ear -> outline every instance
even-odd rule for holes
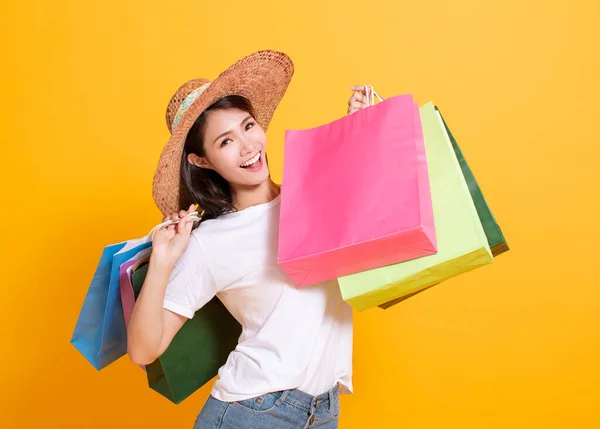
[[[198,167],[208,169],[214,169],[211,164],[205,157],[201,157],[193,153],[189,153],[191,154],[188,154],[188,162]]]

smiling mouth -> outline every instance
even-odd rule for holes
[[[256,155],[245,163],[240,166],[242,168],[246,169],[250,169],[255,167],[258,166],[261,160],[261,152],[258,152]]]

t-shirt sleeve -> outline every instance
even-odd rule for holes
[[[201,308],[215,296],[217,292],[217,287],[211,270],[209,266],[208,261],[199,241],[193,233],[186,250],[177,261],[171,273],[167,287],[163,307],[168,310],[186,317],[189,319],[193,318],[195,312]]]

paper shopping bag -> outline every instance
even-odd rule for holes
[[[175,336],[166,351],[154,362],[145,366],[149,385],[154,390],[173,402],[178,404],[217,375],[219,369],[226,361],[228,356],[235,348],[241,334],[241,326],[223,305],[219,299],[215,297],[199,310],[195,314],[193,318],[187,321]],[[138,269],[132,273],[132,282],[135,299],[139,296],[148,268],[148,263],[140,265]]]
[[[430,179],[438,248],[438,253],[421,258],[344,277],[338,278],[344,300],[357,310],[362,311],[414,293],[447,279],[493,262],[493,258],[484,232],[466,182],[451,144],[446,135],[441,118],[436,112],[431,102],[420,108]]]
[[[464,176],[466,180],[477,211],[487,237],[490,248],[494,257],[509,250],[509,247],[500,227],[494,217],[487,203],[482,191],[473,174],[455,138],[446,123],[437,106],[436,109],[441,117]]]
[[[142,264],[140,263],[148,262],[151,254],[152,247],[145,249],[137,254],[128,261],[122,264],[120,268],[120,291],[124,317],[126,327],[128,327],[135,302],[134,289],[133,291],[132,276],[133,272]]]
[[[366,108],[326,125],[306,130],[291,130],[286,132],[279,236],[278,263],[298,286],[304,286],[350,274],[436,253],[436,240],[426,159],[418,108],[409,94],[390,98],[376,105]]]
[[[456,140],[451,132],[438,107],[436,105],[436,110],[442,119],[446,133],[449,138],[467,184],[485,233],[492,255],[495,257],[509,250],[509,248],[503,234],[490,209],[476,180]],[[421,293],[425,288],[411,294],[396,299],[379,306],[381,308],[386,309],[403,301],[416,294]]]
[[[72,336],[71,342],[82,355],[99,371],[125,354],[127,350],[127,338],[120,292],[120,266],[139,252],[151,246],[151,242],[145,237],[105,247],[91,283],[89,287]]]

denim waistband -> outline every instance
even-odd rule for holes
[[[339,385],[337,384],[329,391],[317,396],[313,396],[298,389],[289,390],[273,393],[279,396],[277,400],[279,404],[284,402],[306,410],[310,413],[320,412],[321,411],[330,410],[334,403],[338,400],[339,392]]]

